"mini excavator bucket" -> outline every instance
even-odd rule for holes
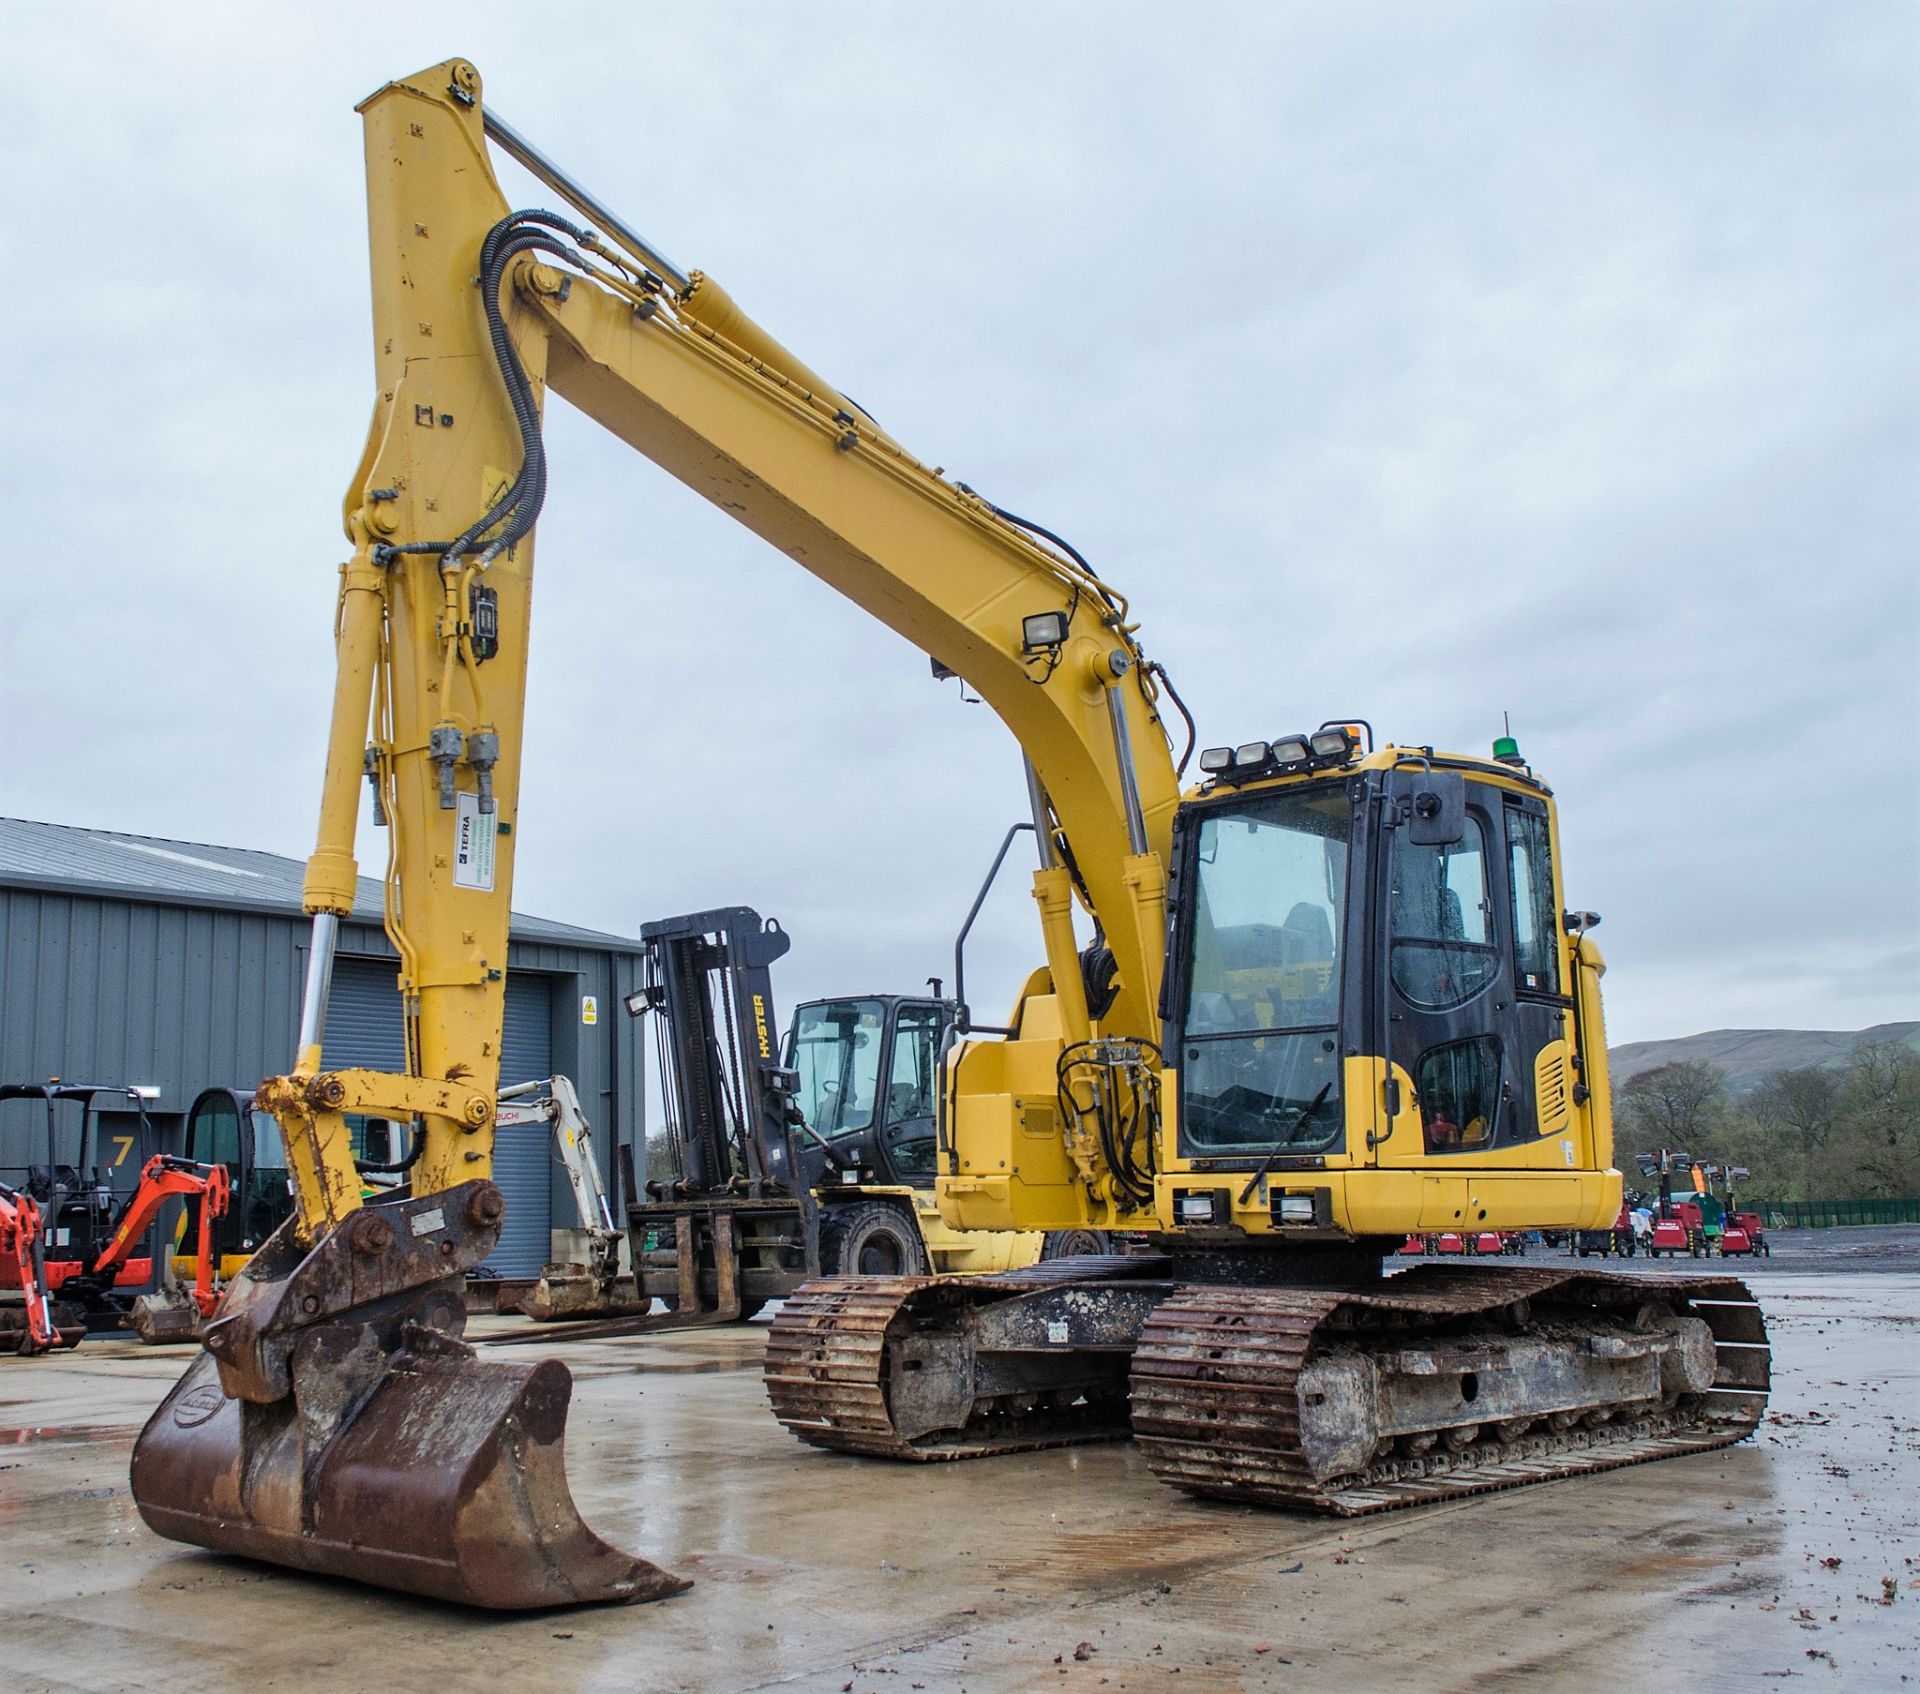
[[[133,1450],[132,1493],[147,1525],[161,1535],[220,1551],[480,1607],[514,1609],[665,1598],[690,1584],[599,1539],[581,1519],[565,1479],[563,1439],[572,1379],[558,1360],[527,1365],[483,1362],[458,1338],[465,1319],[462,1278],[496,1241],[504,1206],[498,1188],[483,1181],[388,1205],[363,1208],[309,1251],[299,1247],[289,1219],[234,1281],[206,1330],[206,1348],[149,1420]]]

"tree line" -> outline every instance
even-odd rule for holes
[[[1640,1072],[1614,1085],[1616,1163],[1635,1186],[1635,1156],[1664,1148],[1683,1150],[1696,1158],[1747,1167],[1751,1173],[1744,1197],[1781,1201],[1920,1197],[1920,1053],[1900,1043],[1870,1043],[1855,1047],[1839,1068],[1812,1066],[1776,1070],[1736,1098],[1724,1070],[1707,1062],[1679,1060]]]

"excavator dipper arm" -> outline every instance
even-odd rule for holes
[[[162,1206],[171,1198],[198,1199],[197,1259],[194,1298],[204,1316],[211,1313],[215,1305],[212,1242],[212,1224],[227,1211],[231,1189],[229,1173],[223,1164],[203,1164],[166,1155],[154,1155],[142,1169],[137,1188],[124,1209],[112,1235],[87,1273],[109,1283],[136,1247]]]

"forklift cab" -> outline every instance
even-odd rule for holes
[[[806,1002],[797,1007],[785,1046],[784,1066],[798,1077],[797,1102],[808,1125],[831,1149],[844,1177],[883,1184],[928,1187],[935,1175],[936,1121],[942,1049],[956,1010],[951,1002],[895,996],[871,996]]]
[[[252,1091],[216,1086],[201,1091],[188,1113],[184,1150],[186,1159],[227,1167],[232,1197],[227,1211],[213,1223],[216,1275],[222,1282],[231,1277],[293,1209],[286,1157],[277,1122],[270,1113],[255,1107]],[[181,1241],[197,1241],[197,1202],[188,1202]],[[176,1272],[191,1277],[197,1270],[196,1258],[190,1251],[175,1258]]]
[[[54,1289],[92,1264],[110,1240],[123,1202],[155,1148],[145,1097],[133,1087],[54,1082],[0,1086],[0,1111],[17,1102],[13,1109],[40,1117],[44,1132],[27,1140],[29,1162],[4,1172],[9,1183],[25,1190],[40,1207],[45,1221],[45,1253],[49,1286]],[[152,1259],[144,1253],[128,1258],[114,1281],[121,1287],[143,1287],[152,1276]],[[100,1119],[103,1109],[132,1117],[132,1134],[103,1135]]]

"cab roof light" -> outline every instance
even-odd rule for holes
[[[1262,740],[1239,745],[1233,749],[1232,764],[1238,769],[1263,765],[1270,761],[1273,752],[1268,742]]]
[[[1225,771],[1232,765],[1234,750],[1229,747],[1215,747],[1204,749],[1199,756],[1200,770],[1209,774],[1217,774]]]
[[[1329,725],[1315,731],[1309,738],[1309,747],[1314,758],[1320,760],[1345,761],[1355,750],[1355,737],[1346,725]]]
[[[1319,727],[1323,732],[1343,727],[1347,730],[1354,750],[1370,752],[1377,746],[1377,742],[1371,723],[1363,718],[1347,716],[1327,719]]]
[[[1271,745],[1274,762],[1283,765],[1292,765],[1305,763],[1311,755],[1307,736],[1297,734],[1275,739]]]

